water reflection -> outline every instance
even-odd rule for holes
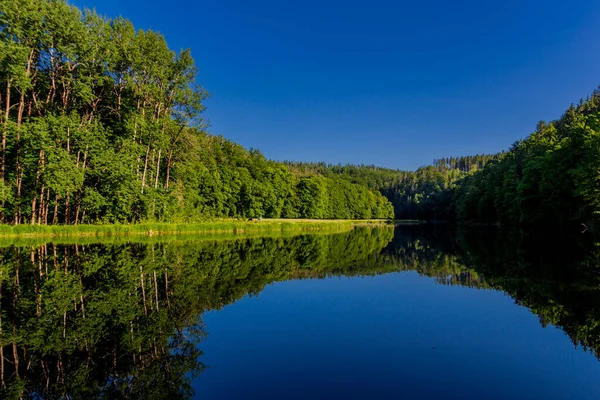
[[[6,247],[0,251],[0,341],[0,381],[2,398],[26,396],[46,398],[122,397],[139,398],[185,398],[191,395],[190,380],[204,369],[197,343],[205,333],[200,317],[205,310],[216,309],[249,294],[258,293],[272,281],[341,274],[378,273],[390,270],[380,259],[379,253],[392,239],[393,231],[389,229],[363,229],[340,235],[320,235],[242,240],[202,241],[177,241],[150,243],[63,245],[46,244],[23,247]]]
[[[503,290],[539,316],[542,324],[553,324],[566,332],[576,346],[581,346],[598,356],[600,328],[599,249],[587,236],[573,237],[555,234],[546,236],[486,230],[454,231],[416,227],[356,228],[348,233],[249,239],[144,241],[137,243],[71,244],[27,243],[5,247],[0,252],[0,394],[2,398],[34,397],[39,398],[187,398],[193,395],[190,382],[204,370],[200,348],[205,332],[201,317],[205,311],[218,309],[249,294],[258,294],[269,283],[292,279],[371,275],[408,270],[433,278],[440,284]]]

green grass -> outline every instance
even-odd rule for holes
[[[138,236],[191,235],[200,234],[204,235],[225,234],[272,233],[290,231],[341,231],[348,230],[357,225],[385,223],[385,220],[304,220],[300,219],[288,220],[281,219],[256,221],[246,221],[225,219],[196,223],[152,223],[130,224],[84,225],[0,225],[0,238],[24,238],[49,237],[54,238],[63,237],[109,237]]]

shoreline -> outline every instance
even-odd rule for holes
[[[356,226],[367,225],[388,225],[397,223],[392,220],[325,220],[303,219],[269,219],[246,221],[231,219],[191,223],[150,223],[128,224],[82,225],[0,225],[0,238],[10,239],[31,238],[89,237],[136,236],[160,236],[201,234],[206,235],[257,233],[264,232],[307,231],[342,231],[349,230]]]

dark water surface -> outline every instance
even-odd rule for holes
[[[0,294],[1,316],[0,398],[143,398],[147,399],[326,398],[594,399],[600,397],[600,249],[590,237],[474,230],[462,231],[412,227],[355,228],[352,232],[252,239],[224,238],[217,240],[169,239],[165,241],[153,238],[136,243],[119,242],[63,244],[29,242],[7,245],[0,249]]]

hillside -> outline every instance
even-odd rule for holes
[[[0,5],[0,132],[0,222],[16,224],[67,224],[151,221],[193,221],[216,217],[325,218],[388,218],[394,216],[390,203],[376,191],[334,177],[297,173],[281,163],[266,160],[258,151],[249,151],[234,143],[208,133],[202,115],[206,91],[195,84],[198,70],[188,49],[177,53],[169,48],[163,36],[150,30],[136,30],[130,21],[123,18],[109,19],[89,10],[82,11],[59,0],[1,0]]]

